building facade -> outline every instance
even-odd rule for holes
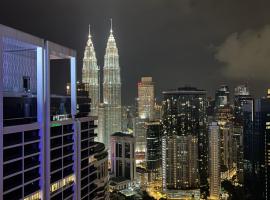
[[[161,123],[158,121],[154,121],[146,123],[146,169],[150,172],[152,180],[156,178],[160,175],[161,169],[162,158],[161,149]]]
[[[240,85],[235,88],[234,97],[234,107],[235,123],[237,123],[241,125],[243,124],[243,106],[246,104],[252,99],[250,94],[249,89],[246,85]]]
[[[230,100],[230,94],[229,87],[226,85],[221,85],[218,89],[215,94],[215,107],[217,108],[222,107],[229,104]]]
[[[233,131],[233,145],[232,156],[233,162],[236,167],[237,179],[237,181],[242,187],[244,183],[244,137],[243,126],[234,126]]]
[[[111,135],[111,173],[112,177],[120,178],[119,177],[129,180],[132,184],[135,180],[136,174],[135,153],[135,139],[133,135],[120,132],[117,132]]]
[[[269,200],[268,199],[270,198],[270,188],[269,190],[270,182],[270,113],[268,113],[266,114],[265,133],[265,199]]]
[[[206,122],[206,92],[203,90],[199,90],[195,88],[186,87],[173,91],[167,91],[163,92],[164,97],[163,106],[163,113],[162,124],[163,128],[162,133],[162,162],[163,184],[163,190],[182,190],[195,189],[201,187],[203,194],[207,185],[208,167],[208,142]]]
[[[267,133],[269,133],[268,129],[265,129],[268,127],[267,124],[269,118],[268,116],[270,112],[270,98],[261,98],[255,100],[255,113],[254,130],[252,140],[252,147],[253,145],[251,157],[252,158],[251,163],[252,169],[247,180],[247,182],[249,185],[252,181],[256,186],[252,188],[248,185],[247,185],[252,193],[252,195],[258,199],[266,199],[266,175],[267,169],[265,163],[265,155],[267,154],[266,149]]]
[[[133,120],[133,130],[136,142],[135,152],[136,158],[136,162],[137,164],[145,162],[146,150],[146,124],[148,120],[149,119],[142,119],[138,117],[135,117]]]
[[[222,177],[224,179],[229,179],[230,181],[231,177],[230,174],[232,174],[236,169],[236,163],[234,163],[233,156],[233,150],[236,149],[234,145],[237,145],[234,141],[234,130],[235,132],[234,126],[235,128],[234,121],[234,114],[233,107],[229,105],[223,105],[225,106],[218,107],[215,111],[215,120],[218,124],[220,128],[220,156],[221,162],[220,160]]]
[[[140,118],[144,119],[148,118],[148,119],[152,120],[154,115],[154,84],[152,80],[152,77],[142,77],[141,80],[142,81],[138,83],[138,113]]]
[[[81,122],[77,124],[78,129],[79,127],[80,133],[78,136],[78,140],[80,141],[78,145],[80,151],[78,155],[78,160],[81,160],[78,164],[79,171],[78,172],[79,179],[78,186],[79,187],[78,191],[78,199],[87,199],[104,200],[102,199],[109,200],[108,185],[109,180],[108,167],[108,152],[106,149],[104,143],[96,142],[95,139],[97,136],[96,130],[97,126],[97,121],[95,117],[93,120],[89,120],[87,116],[87,118],[81,118],[77,121]]]
[[[209,126],[209,162],[210,168],[209,166],[210,188],[210,199],[220,199],[221,176],[220,169],[220,142],[219,127],[217,123],[218,122],[212,122]]]
[[[90,145],[92,151],[87,151],[87,155],[82,164],[81,155],[84,150],[80,148],[84,141],[77,137],[86,132],[89,138],[95,137],[96,122],[93,117],[88,117],[90,109],[90,99],[86,96],[77,97],[76,92],[76,53],[72,50],[54,43],[47,41],[5,26],[0,25],[0,121],[0,169],[0,199],[22,199],[26,200],[43,199],[83,199],[81,195],[87,187],[86,195],[93,194],[90,199],[100,199],[99,192],[107,193],[106,183],[106,179],[93,178],[99,171],[98,164],[97,169],[93,170],[89,161],[91,155],[95,148]],[[50,94],[50,68],[54,67],[52,59],[69,59],[71,72],[70,96],[62,96]],[[84,180],[80,174],[82,165],[88,170]],[[91,182],[85,185],[85,178]],[[85,123],[87,123],[87,127],[83,127]],[[103,161],[106,162],[106,156]]]
[[[221,144],[220,147],[221,153],[220,151],[221,159],[221,165],[223,168],[223,172],[226,174],[230,174],[230,172],[233,168],[233,152],[234,146],[233,140],[234,130],[232,125],[230,124],[226,124],[225,126],[221,126],[220,135],[221,139],[220,137]],[[229,175],[225,175],[225,176],[227,179]]]
[[[233,152],[237,153],[236,157],[237,169],[237,175],[238,181],[242,186],[244,183],[245,172],[251,171],[251,158],[252,146],[252,141],[254,126],[254,98],[250,95],[249,88],[245,85],[240,85],[235,88],[234,97],[234,130],[235,128],[234,135],[235,141],[237,144],[237,149]]]

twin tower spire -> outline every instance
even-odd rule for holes
[[[103,142],[108,148],[109,142],[109,136],[113,133],[121,130],[121,82],[118,50],[113,33],[112,24],[112,18],[111,23],[110,34],[108,39],[104,57],[103,78],[103,101],[101,101],[100,94],[101,89],[100,78],[100,69],[97,63],[97,60],[92,40],[91,31],[89,25],[89,32],[88,39],[84,54],[83,62],[82,77],[82,81],[85,85],[91,99],[91,115],[99,117],[99,121],[103,123],[98,125],[102,127],[102,133],[97,133],[99,134],[99,138],[103,138],[101,142]]]
[[[112,17],[110,20],[111,25],[110,29],[110,33],[114,33],[113,32],[112,26],[113,27],[112,21]],[[91,26],[89,23],[89,29],[88,38],[91,38]]]

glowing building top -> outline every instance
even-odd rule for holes
[[[121,83],[120,72],[119,59],[118,50],[113,33],[112,26],[112,20],[111,22],[111,26],[110,33],[107,44],[105,56],[104,61],[104,67],[103,71],[104,75],[103,80],[103,93],[104,103],[106,104],[117,105],[121,105]]]
[[[235,88],[235,91],[234,95],[237,96],[246,96],[250,95],[250,92],[248,87],[246,86],[248,85],[240,85]]]
[[[100,101],[99,98],[99,93],[100,89],[99,82],[99,68],[97,64],[97,61],[95,51],[92,40],[92,37],[90,31],[90,25],[89,28],[88,40],[85,48],[83,61],[82,78],[82,82],[86,85],[86,89],[88,92],[91,99],[92,104],[91,106],[92,110],[91,114],[93,115],[97,115],[98,107]]]

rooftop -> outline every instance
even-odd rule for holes
[[[204,95],[206,94],[206,90],[199,89],[194,87],[186,86],[185,87],[181,87],[176,90],[171,90],[161,92],[164,94],[204,94]]]

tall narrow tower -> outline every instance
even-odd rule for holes
[[[217,123],[218,122],[212,122],[209,126],[209,150],[210,163],[209,161],[210,167],[210,199],[216,200],[214,199],[220,199],[220,175],[221,177],[220,168],[220,138],[219,127]]]
[[[91,106],[92,112],[91,110],[91,115],[96,116],[98,115],[98,106],[100,101],[99,98],[99,93],[100,89],[99,82],[99,68],[98,68],[96,56],[91,36],[90,29],[90,25],[89,28],[89,32],[87,44],[85,48],[83,62],[82,77],[82,81],[85,85],[86,89],[88,92],[91,99]]]
[[[152,77],[142,77],[141,80],[142,81],[138,83],[138,107],[139,117],[143,119],[145,119],[147,118],[151,120],[153,119],[154,109],[154,84],[152,80]]]
[[[104,133],[104,142],[107,146],[109,150],[110,147],[109,138],[112,133],[116,132],[121,131],[121,85],[120,70],[119,61],[118,48],[117,48],[114,36],[113,37],[112,22],[110,32],[107,44],[105,56],[104,60],[103,79],[103,95],[104,111],[105,115],[104,118],[105,124]]]

